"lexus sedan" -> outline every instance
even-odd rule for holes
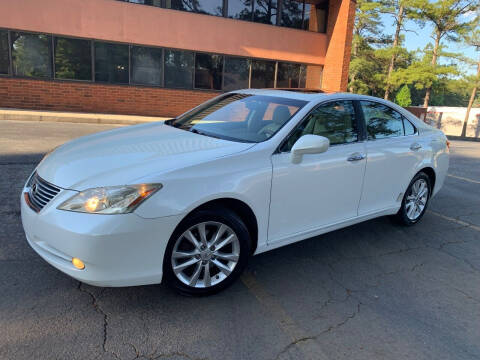
[[[21,196],[21,216],[27,240],[33,249],[50,264],[80,281],[97,286],[130,286],[165,282],[183,294],[208,295],[223,289],[240,276],[250,256],[380,216],[390,215],[406,227],[415,224],[423,217],[430,200],[442,187],[449,163],[449,143],[442,132],[427,125],[398,105],[376,98],[352,94],[278,90],[242,90],[221,95],[174,119],[116,129],[76,139],[57,148],[43,159],[27,181]]]

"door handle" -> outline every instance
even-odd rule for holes
[[[365,159],[366,156],[364,154],[356,153],[352,153],[347,159],[347,161],[359,161]]]
[[[417,151],[423,147],[418,143],[413,143],[410,147],[411,150],[416,151]]]

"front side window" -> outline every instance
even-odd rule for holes
[[[378,139],[401,136],[404,135],[402,115],[385,105],[379,103],[368,101],[360,101],[365,120],[368,138],[369,140]]]
[[[51,36],[40,34],[32,34],[15,32],[11,32],[12,42],[12,53],[13,69],[14,75],[21,76],[51,78],[52,76],[51,45]]]
[[[197,53],[195,60],[195,88],[218,90],[221,90],[222,86],[223,58],[223,56],[217,55]]]
[[[6,31],[1,31],[0,29],[0,74],[8,74],[9,72],[9,58],[8,39],[8,32]]]
[[[90,40],[86,40],[56,37],[54,38],[55,59],[55,78],[59,79],[80,80],[92,80],[91,42]]]
[[[95,80],[101,82],[128,84],[129,82],[129,49],[128,45],[108,43],[99,42],[95,42]]]
[[[334,101],[318,107],[309,114],[294,131],[283,145],[281,149],[282,152],[290,151],[294,144],[301,136],[309,134],[323,136],[329,139],[331,145],[356,142],[358,139],[358,131],[354,108],[352,101]]]
[[[244,94],[228,94],[208,102],[202,106],[176,119],[168,121],[165,124],[185,130],[204,135],[233,141],[257,143],[269,139],[305,105],[305,101],[279,97]]]
[[[158,86],[162,84],[162,49],[158,48],[152,48],[137,46],[132,46],[131,51],[131,75],[132,83],[137,84],[154,85]]]
[[[165,50],[164,58],[165,66],[165,87],[176,88],[193,88],[193,75],[194,53],[187,51]]]

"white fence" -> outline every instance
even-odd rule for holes
[[[461,136],[463,124],[465,117],[467,108],[461,107],[444,107],[430,106],[428,110],[425,122],[433,126],[442,130],[446,135]],[[470,112],[468,121],[466,135],[468,137],[480,138],[480,108],[472,108]]]

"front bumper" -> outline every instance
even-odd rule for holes
[[[59,210],[56,207],[75,193],[64,189],[38,213],[32,210],[27,204],[22,193],[21,200],[21,214],[22,222],[27,239],[32,248],[44,259],[53,266],[76,279],[89,284],[99,286],[128,286],[160,283],[162,279],[163,256],[169,239],[175,228],[181,219],[181,215],[150,219],[145,219],[133,213],[127,214],[107,215],[79,213]],[[73,257],[79,258],[85,263],[85,267],[82,271],[74,267],[71,262]]]

